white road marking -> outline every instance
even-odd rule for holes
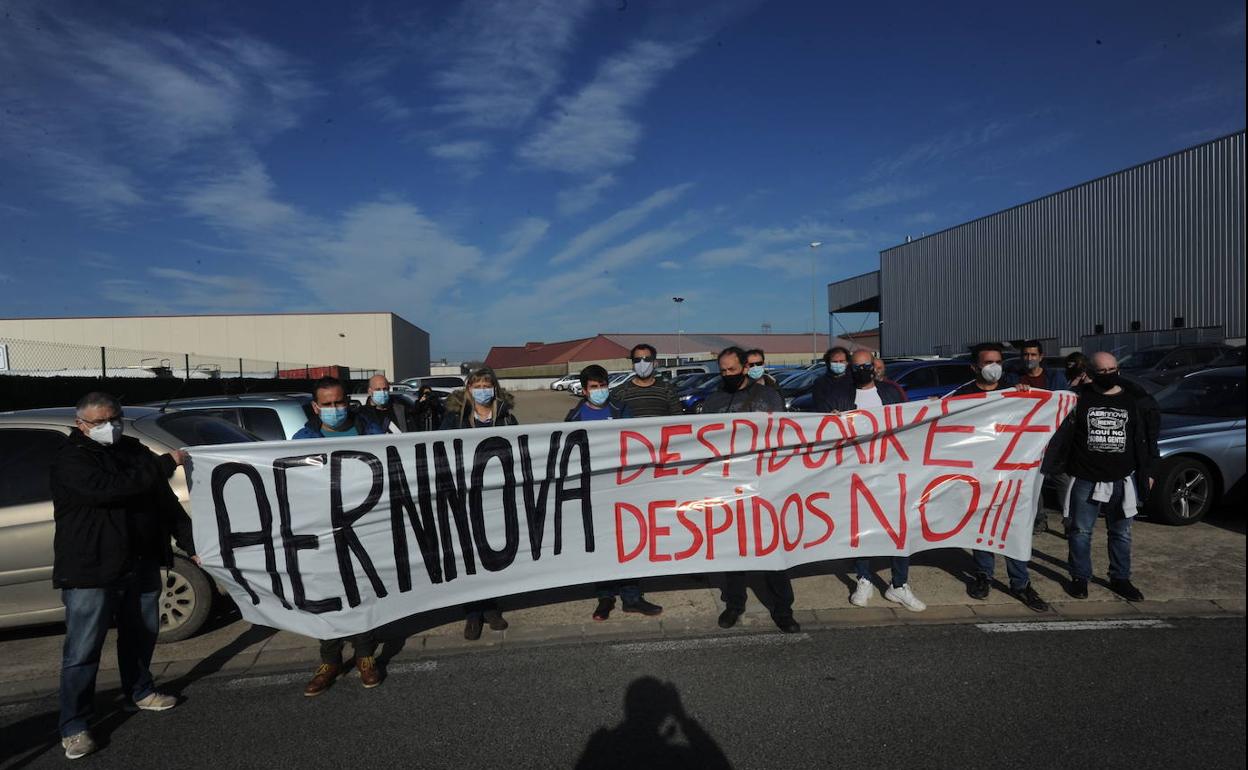
[[[223,685],[228,689],[244,689],[264,687],[276,685],[289,685],[304,681],[310,677],[309,673],[293,673],[286,674],[246,677],[232,680]],[[384,669],[387,675],[415,673],[431,671],[435,670],[438,665],[436,661],[423,661],[399,664],[389,666]],[[354,670],[345,672],[344,676],[354,675]]]
[[[1137,620],[1062,621],[1016,622],[976,624],[976,627],[982,631],[992,633],[1032,632],[1055,631],[1089,631],[1150,628],[1157,629],[1175,627],[1170,623],[1155,619],[1141,619]]]
[[[610,649],[615,652],[630,653],[664,652],[723,647],[774,645],[790,644],[809,640],[809,635],[805,633],[797,634],[774,634],[728,637],[717,637],[683,640],[670,640],[621,644],[613,645]]]

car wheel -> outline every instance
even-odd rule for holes
[[[187,558],[175,554],[171,569],[161,569],[162,587],[158,600],[158,607],[160,620],[158,642],[163,643],[185,640],[199,631],[209,616],[214,592],[212,582],[204,572]]]
[[[1157,475],[1155,485],[1151,492],[1148,504],[1150,515],[1157,520],[1172,525],[1189,525],[1201,521],[1212,507],[1216,491],[1214,478],[1206,465],[1198,460],[1187,457],[1180,457],[1163,463],[1161,473]]]

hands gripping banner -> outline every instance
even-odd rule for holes
[[[195,541],[205,568],[229,590],[247,620],[320,638],[344,637],[420,612],[492,597],[590,582],[675,574],[782,569],[811,562],[851,557],[905,555],[932,548],[972,548],[1027,559],[1040,484],[1039,463],[1048,440],[1075,403],[1074,395],[1035,390],[967,396],[830,415],[758,413],[553,424],[353,438],[197,447],[190,452]]]

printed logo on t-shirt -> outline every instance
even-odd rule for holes
[[[1089,452],[1108,453],[1122,453],[1126,451],[1128,414],[1126,409],[1110,407],[1090,407],[1087,413],[1087,448]]]

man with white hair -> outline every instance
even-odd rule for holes
[[[1155,399],[1120,379],[1116,357],[1106,351],[1093,354],[1088,373],[1092,382],[1080,387],[1077,407],[1061,426],[1047,450],[1042,471],[1047,474],[1066,473],[1072,478],[1066,492],[1065,514],[1068,519],[1068,541],[1071,582],[1068,590],[1073,598],[1087,598],[1092,569],[1091,556],[1091,533],[1100,514],[1105,517],[1108,539],[1110,589],[1132,603],[1142,601],[1144,596],[1131,582],[1131,521],[1153,484],[1149,469],[1159,455],[1157,443],[1159,412]]]
[[[162,590],[161,567],[172,566],[171,538],[196,561],[190,520],[166,480],[188,459],[180,449],[158,457],[136,438],[124,436],[121,404],[108,393],[91,392],[77,403],[75,427],[55,455],[49,476],[55,522],[53,586],[62,590],[66,626],[60,680],[60,733],[67,758],[77,759],[98,749],[88,730],[101,652],[111,623],[116,620],[118,666],[124,698],[136,710],[161,711],[175,707],[177,698],[156,691],[150,666],[159,630],[158,600]]]

